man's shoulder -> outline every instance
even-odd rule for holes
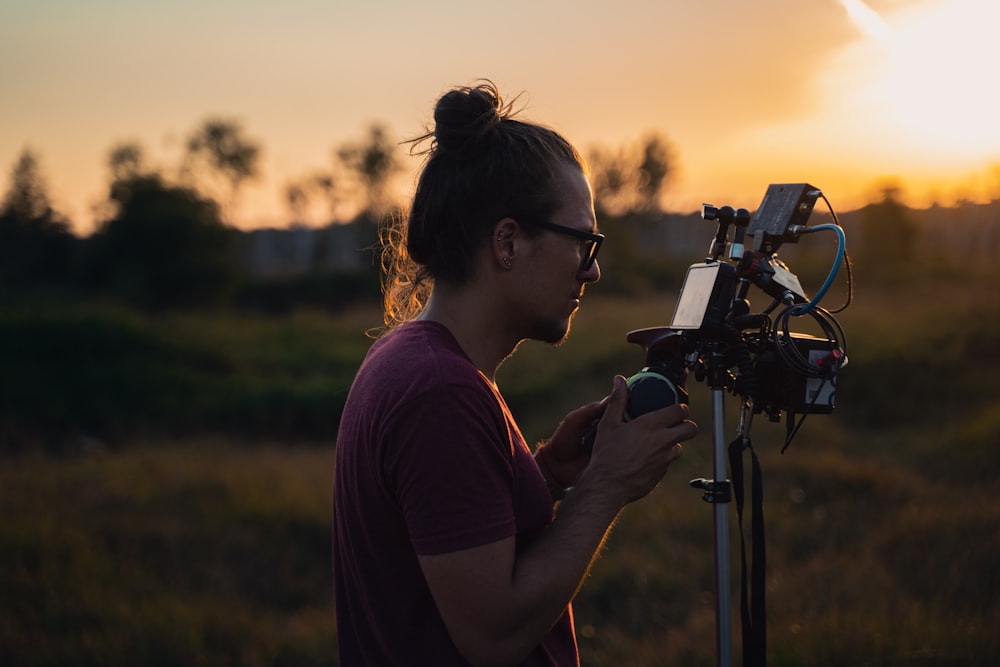
[[[484,381],[482,375],[464,352],[448,329],[439,323],[423,321],[412,321],[399,326],[385,335],[374,344],[363,366],[365,373],[382,382],[394,382],[411,390],[418,387],[425,390],[433,386],[458,384],[479,387]]]
[[[403,362],[409,367],[446,365],[476,371],[474,366],[449,330],[440,323],[427,321],[413,321],[401,325],[388,333],[373,346],[371,355],[384,361]]]

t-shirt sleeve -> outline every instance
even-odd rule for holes
[[[510,435],[500,407],[485,388],[444,384],[425,393],[402,409],[391,432],[392,449],[386,451],[387,483],[400,504],[415,552],[422,555],[440,554],[487,544],[512,536],[517,532],[512,496],[514,483],[513,452]]]

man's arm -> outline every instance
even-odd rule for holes
[[[697,427],[687,420],[686,406],[674,406],[625,422],[621,418],[628,394],[622,378],[616,378],[615,389],[609,400],[606,414],[612,418],[602,420],[591,460],[560,507],[555,520],[531,546],[516,557],[514,537],[478,547],[419,559],[429,586],[455,644],[466,659],[477,665],[505,665],[518,663],[537,646],[576,595],[619,512],[628,503],[649,494],[681,451],[679,442],[694,436]]]

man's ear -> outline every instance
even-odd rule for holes
[[[490,246],[497,265],[503,270],[508,270],[512,268],[516,253],[518,237],[521,231],[520,227],[514,218],[507,217],[502,219],[495,224]]]

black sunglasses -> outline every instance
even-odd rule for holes
[[[584,247],[585,253],[580,266],[580,271],[587,271],[593,266],[602,243],[605,238],[604,234],[588,232],[573,228],[553,223],[522,219],[521,222],[529,225],[567,235],[580,239],[586,242]]]

